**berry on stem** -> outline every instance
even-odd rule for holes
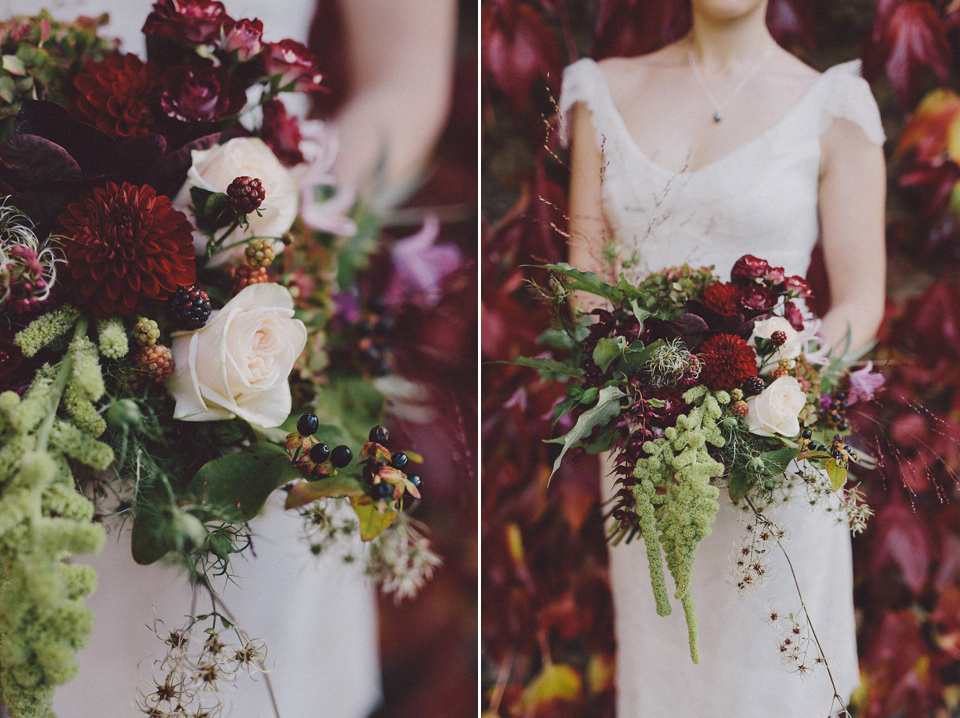
[[[299,418],[297,424],[297,431],[303,436],[312,436],[317,430],[319,426],[319,420],[317,416],[311,413],[304,413]]]
[[[342,468],[348,465],[352,460],[353,457],[351,449],[345,445],[339,445],[333,449],[330,455],[330,460],[333,466],[337,468]]]
[[[389,433],[386,427],[382,425],[377,425],[371,429],[368,437],[369,441],[377,443],[382,445],[386,444],[389,439]]]
[[[408,464],[408,457],[403,451],[393,452],[391,459],[391,465],[392,467],[402,471]]]
[[[310,461],[317,464],[323,463],[329,459],[331,455],[331,451],[328,445],[324,443],[318,443],[311,447],[309,454]],[[349,463],[349,457],[346,462]]]
[[[188,287],[179,287],[167,301],[167,308],[169,316],[179,329],[194,330],[204,327],[210,316],[212,308],[208,295],[202,290],[192,284]]]
[[[265,192],[259,179],[246,176],[239,176],[234,179],[227,188],[226,192],[230,206],[239,214],[249,214],[260,207],[265,197]]]

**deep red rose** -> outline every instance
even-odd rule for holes
[[[211,43],[219,38],[222,27],[232,21],[221,2],[214,0],[157,0],[146,20],[142,32],[147,36],[159,36],[177,42],[195,45]]]
[[[280,85],[284,87],[294,82],[294,91],[306,92],[324,89],[320,84],[322,77],[318,68],[318,59],[302,44],[293,40],[288,39],[275,43],[270,43],[265,55],[267,75],[282,75]]]
[[[231,90],[229,77],[224,69],[206,65],[204,66],[182,66],[168,69],[164,75],[163,86],[160,95],[160,104],[162,109],[169,117],[186,122],[213,122],[238,113],[245,103],[245,95],[241,90]]]
[[[717,334],[702,342],[698,355],[702,365],[700,378],[711,390],[730,389],[738,387],[748,378],[757,375],[756,354],[754,350],[743,338],[729,334]]]
[[[289,168],[306,161],[299,148],[302,138],[297,118],[288,114],[281,100],[274,98],[264,103],[263,108],[262,138],[282,163]]]
[[[792,327],[798,331],[803,331],[804,325],[803,317],[801,312],[794,302],[790,301],[787,301],[784,306],[784,317],[788,320]]]
[[[785,290],[801,298],[809,298],[813,296],[812,291],[807,281],[803,278],[796,275],[785,278]]]
[[[733,282],[737,284],[744,284],[756,279],[762,279],[771,268],[767,261],[750,255],[745,255],[737,260],[731,271],[731,277]]]
[[[113,137],[135,137],[149,134],[154,120],[150,99],[158,83],[158,74],[152,63],[143,63],[136,55],[128,54],[124,56],[107,56],[102,62],[88,62],[74,80],[74,86],[79,94],[74,103],[75,112],[96,126],[103,132]]]
[[[740,294],[740,289],[731,283],[727,282],[714,284],[706,287],[703,293],[702,300],[703,305],[712,310],[720,314],[727,316],[731,316],[738,313],[740,310],[739,300]]]
[[[222,48],[228,52],[236,52],[239,60],[244,62],[257,55],[263,50],[262,36],[263,32],[263,23],[258,19],[242,19],[225,26],[224,37]]]
[[[754,284],[742,288],[740,293],[739,302],[742,307],[747,310],[760,311],[773,307],[776,302],[773,292],[766,285]]]
[[[67,258],[66,284],[78,303],[86,305],[96,316],[129,315],[142,308],[147,300],[164,300],[179,287],[192,285],[196,279],[195,258],[191,225],[184,214],[174,209],[170,200],[147,185],[117,184],[110,182],[83,195],[57,218],[63,229],[63,250]]]

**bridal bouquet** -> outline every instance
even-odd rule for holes
[[[381,421],[385,401],[374,380],[389,372],[390,318],[379,296],[362,297],[355,279],[376,250],[376,222],[330,174],[337,143],[328,126],[288,116],[279,95],[323,89],[316,59],[297,41],[264,42],[260,20],[230,18],[220,3],[207,0],[158,0],[145,22],[149,59],[120,54],[96,33],[105,18],[60,24],[45,13],[0,25],[2,121],[0,125],[0,536],[0,698],[14,717],[49,715],[53,687],[71,678],[75,653],[90,632],[93,620],[82,599],[96,588],[96,572],[72,557],[99,550],[106,526],[131,522],[133,558],[144,565],[171,556],[186,566],[191,580],[214,594],[209,577],[228,572],[231,557],[250,547],[249,522],[274,490],[286,488],[286,508],[302,513],[311,550],[319,553],[330,534],[355,533],[368,543],[369,570],[399,596],[413,594],[438,563],[415,524],[400,512],[420,497],[419,456],[392,445]],[[186,693],[157,691],[140,707],[150,715],[173,715]],[[207,633],[213,641],[232,624],[214,603]],[[241,667],[258,668],[253,642],[243,642]],[[353,521],[332,522],[336,503],[350,507]],[[204,683],[200,675],[166,679],[182,688]]]
[[[566,379],[566,398],[555,408],[555,418],[573,426],[564,436],[551,440],[562,447],[554,466],[554,472],[569,451],[614,451],[618,484],[612,539],[619,541],[640,536],[645,543],[658,614],[669,615],[671,608],[662,565],[664,558],[687,620],[692,660],[698,663],[697,620],[690,588],[697,546],[709,534],[717,512],[720,489],[755,512],[762,526],[776,530],[759,512],[779,499],[787,477],[799,477],[815,496],[843,515],[854,532],[862,529],[870,512],[857,488],[846,486],[848,462],[869,462],[849,446],[849,408],[872,398],[884,380],[869,364],[857,370],[832,357],[817,337],[817,324],[796,302],[812,296],[807,281],[754,256],[744,256],[733,265],[730,282],[720,282],[708,268],[668,268],[633,286],[622,278],[615,286],[567,265],[550,265],[552,296],[562,300],[575,291],[606,299],[609,309],[596,309],[578,321],[568,320],[541,339],[568,352],[568,359],[521,358],[514,362]],[[750,565],[739,565],[741,590],[756,580]]]

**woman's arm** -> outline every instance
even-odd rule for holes
[[[601,152],[597,145],[591,112],[581,101],[574,106],[573,119],[574,123],[571,156],[571,170],[569,200],[569,264],[578,269],[595,272],[609,281],[614,277],[612,264],[604,258],[604,249],[610,236],[610,231],[602,210],[602,190],[603,160]],[[574,295],[575,304],[582,310],[588,311],[595,307],[604,305],[604,301],[595,295]]]
[[[862,347],[873,338],[883,317],[886,273],[884,236],[886,175],[882,148],[869,140],[859,126],[847,120],[835,120],[822,137],[823,157],[819,199],[821,230],[831,298],[831,308],[823,319],[822,334],[837,350],[845,353]]]

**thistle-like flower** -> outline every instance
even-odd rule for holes
[[[404,513],[400,513],[396,521],[371,544],[367,574],[375,580],[384,594],[392,595],[397,603],[405,599],[414,597],[442,563],[441,559],[431,548],[428,538],[421,532],[420,525]]]
[[[56,281],[57,265],[64,261],[57,252],[55,239],[40,240],[35,233],[32,221],[13,207],[5,203],[0,203],[0,306],[17,314],[26,315],[35,313],[49,300]]]

